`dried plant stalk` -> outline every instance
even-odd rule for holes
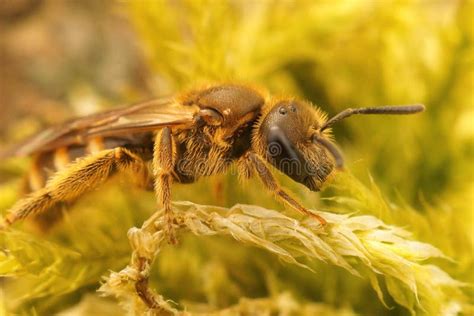
[[[261,248],[274,254],[284,261],[311,270],[308,260],[320,260],[332,265],[341,267],[355,275],[369,278],[380,299],[384,298],[376,276],[384,277],[389,292],[398,303],[405,306],[413,313],[419,309],[437,310],[441,312],[458,308],[462,305],[455,296],[449,297],[448,293],[457,292],[463,284],[453,279],[436,266],[422,263],[429,258],[446,258],[440,251],[431,245],[411,240],[408,232],[400,228],[387,225],[373,216],[354,216],[317,212],[328,221],[327,227],[321,227],[318,222],[311,219],[297,220],[275,211],[248,205],[237,205],[229,209],[186,202],[175,202],[174,206],[176,217],[176,224],[181,232],[189,231],[198,236],[215,235],[228,235],[240,242]],[[141,229],[131,228],[128,235],[133,251],[131,263],[118,273],[114,272],[108,277],[100,290],[105,294],[114,295],[129,309],[137,313],[176,314],[184,314],[147,286],[151,265],[160,251],[166,244],[162,231],[163,223],[159,213],[148,220]]]

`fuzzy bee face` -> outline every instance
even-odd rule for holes
[[[315,141],[315,136],[318,132],[325,118],[319,112],[306,103],[292,100],[284,100],[275,103],[273,106],[262,118],[257,131],[261,139],[260,146],[260,150],[264,155],[268,162],[287,175],[295,181],[303,184],[313,191],[318,191],[324,181],[334,168],[334,162],[327,154],[327,150],[320,143]],[[325,137],[323,134],[316,137]]]

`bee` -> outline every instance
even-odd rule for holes
[[[250,86],[237,84],[220,84],[190,91],[173,97],[165,97],[76,119],[46,130],[18,145],[0,153],[0,159],[12,156],[32,156],[32,167],[27,177],[26,186],[30,193],[12,206],[5,217],[3,226],[8,226],[26,217],[37,216],[62,205],[70,204],[117,173],[129,172],[140,186],[155,191],[157,202],[157,210],[163,211],[165,233],[171,244],[176,242],[171,204],[171,187],[173,183],[192,183],[202,177],[223,173],[232,165],[236,163],[239,177],[243,179],[258,176],[264,187],[290,208],[314,218],[323,225],[327,222],[318,215],[308,210],[282,188],[272,174],[271,166],[313,191],[319,191],[327,178],[335,170],[343,167],[342,155],[332,140],[330,128],[335,123],[356,114],[413,114],[424,110],[424,105],[388,106],[347,109],[329,119],[321,110],[304,101],[293,98],[277,98]]]

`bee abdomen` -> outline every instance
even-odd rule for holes
[[[76,145],[65,147],[60,147],[52,151],[37,153],[33,158],[33,162],[30,170],[27,175],[24,187],[25,193],[36,191],[44,187],[47,181],[53,174],[66,168],[72,162],[79,158],[92,154],[94,154],[106,148],[103,138],[96,138],[92,139],[84,145]],[[116,144],[107,144],[114,146]]]
[[[70,147],[62,147],[58,148],[53,151],[44,152],[36,154],[33,158],[32,166],[27,175],[24,188],[25,193],[36,191],[44,187],[48,179],[55,173],[64,169],[73,161],[78,158],[86,156],[89,153],[86,146],[72,146]]]
[[[77,159],[82,158],[89,155],[93,155],[103,150],[121,147],[131,148],[145,160],[150,159],[152,150],[151,134],[139,134],[120,137],[96,137],[89,140],[83,145],[74,145],[56,148],[55,150],[37,153],[33,158],[32,166],[27,176],[24,187],[25,193],[33,192],[42,188],[46,185],[48,179],[54,174],[67,168],[69,164]]]

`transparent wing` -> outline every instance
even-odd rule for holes
[[[17,145],[0,152],[0,159],[12,156],[25,156],[37,152],[43,152],[64,146],[85,144],[91,137],[129,134],[133,133],[151,131],[167,126],[175,127],[180,126],[184,128],[189,127],[194,123],[194,118],[199,109],[194,106],[184,106],[176,102],[171,98],[160,98],[109,111],[99,113],[76,119],[66,122],[61,125],[47,129],[33,137]]]

